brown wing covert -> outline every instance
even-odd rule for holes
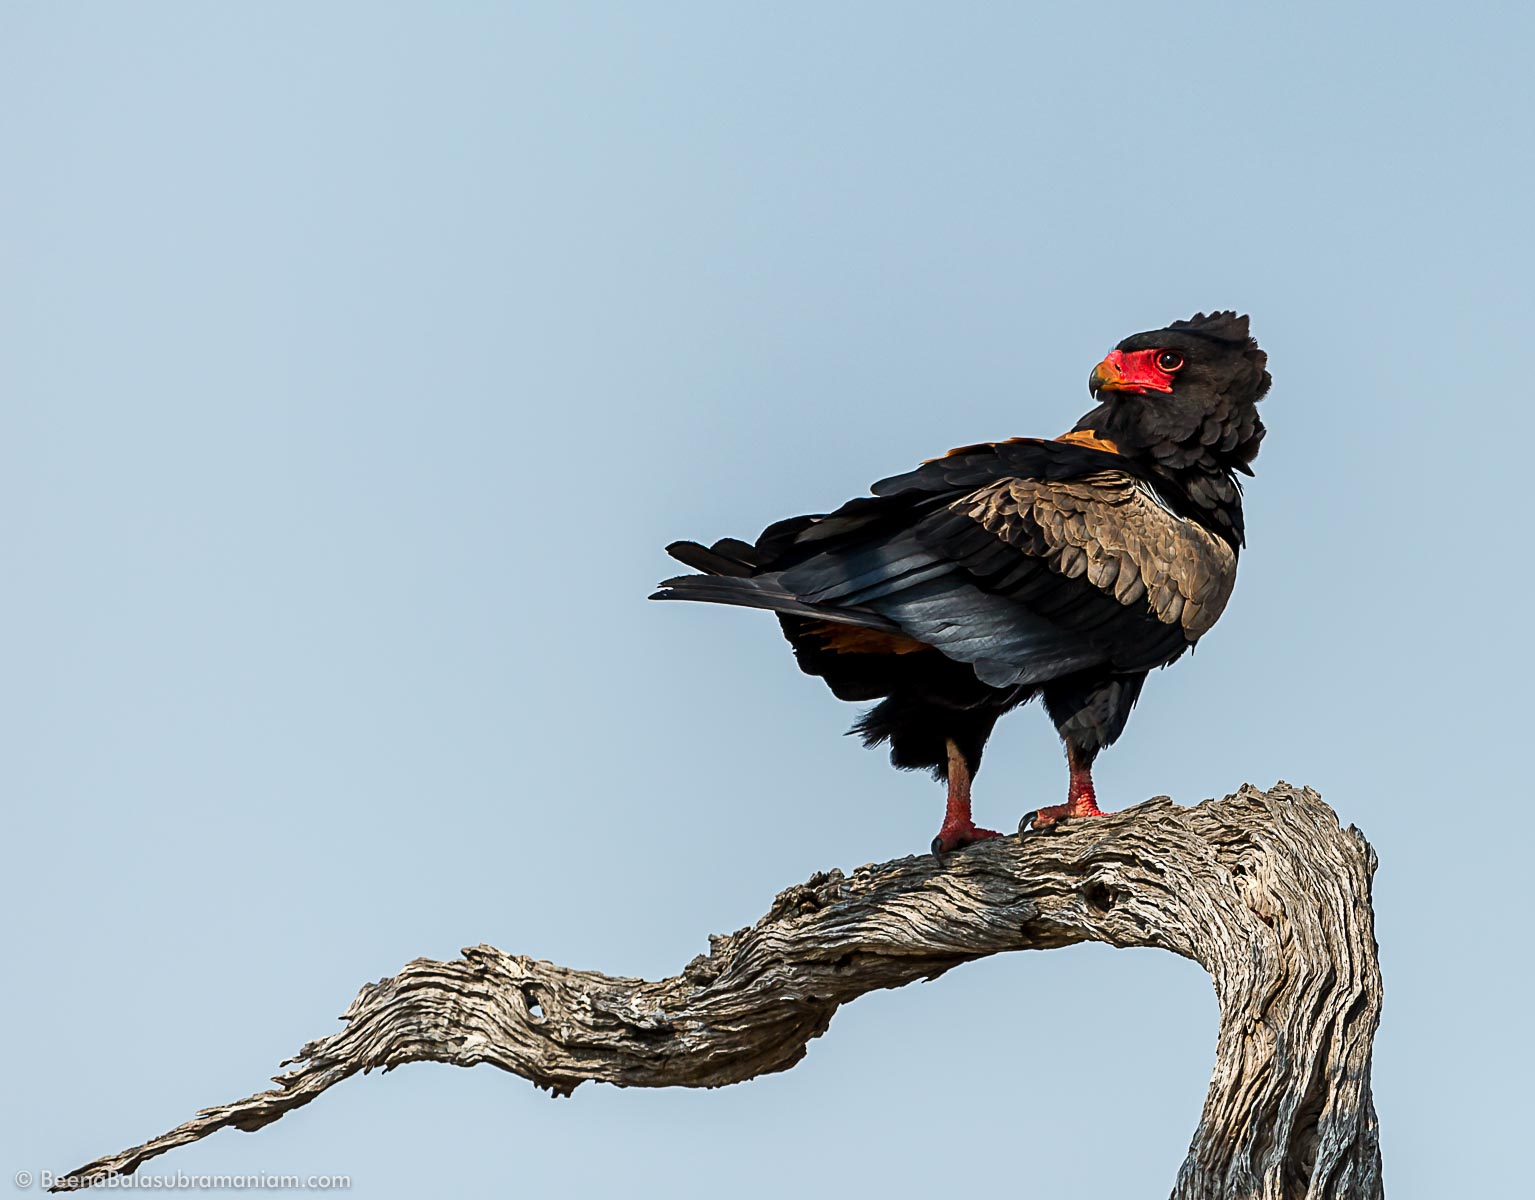
[[[1231,595],[1237,561],[1230,546],[1198,524],[1175,514],[1146,483],[1121,472],[1107,471],[1075,481],[1054,482],[1017,478],[1004,479],[972,493],[951,505],[998,537],[1047,562],[1053,571],[1068,578],[1082,577],[1126,606],[1143,602],[1162,623],[1180,626],[1191,643],[1213,626]]]

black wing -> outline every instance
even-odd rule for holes
[[[1225,544],[1177,512],[1126,458],[1092,444],[1022,439],[965,449],[874,485],[874,496],[855,499],[831,514],[793,518],[768,527],[752,547],[730,539],[709,549],[686,542],[670,548],[675,557],[710,573],[666,581],[656,598],[704,600],[772,609],[783,615],[792,641],[817,637],[819,652],[845,645],[848,653],[904,653],[927,647],[971,668],[980,681],[992,687],[1033,685],[1092,668],[1130,673],[1172,661],[1214,620],[1229,593],[1235,558]],[[838,627],[852,627],[887,639],[838,636]]]

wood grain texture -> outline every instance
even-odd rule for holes
[[[1183,809],[1164,798],[1053,833],[981,843],[953,856],[945,869],[927,855],[818,875],[781,893],[756,926],[710,939],[711,949],[672,978],[653,982],[575,970],[477,945],[453,961],[414,960],[396,976],[365,986],[343,1016],[344,1029],[305,1045],[271,1089],[206,1111],[158,1138],[77,1168],[63,1188],[132,1172],[149,1159],[228,1126],[254,1132],[356,1073],[421,1061],[501,1067],[559,1095],[591,1080],[626,1086],[717,1086],[791,1068],[841,1005],[870,991],[933,977],[973,959],[1010,950],[1050,949],[1085,941],[1163,948],[1199,962],[1211,975],[1220,1006],[1215,1074],[1173,1197],[1370,1198],[1383,1196],[1377,1125],[1370,1087],[1372,1041],[1380,1017],[1381,989],[1370,899],[1375,854],[1356,828],[1344,829],[1315,792],[1281,783]]]

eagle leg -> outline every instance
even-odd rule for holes
[[[1019,833],[1038,832],[1051,827],[1067,819],[1094,817],[1105,815],[1097,804],[1091,774],[1092,755],[1068,741],[1067,747],[1070,777],[1067,803],[1048,807],[1026,813],[1020,822]]]
[[[968,763],[953,739],[947,739],[948,764],[947,769],[948,794],[945,818],[941,828],[931,845],[932,852],[942,865],[947,853],[984,839],[1001,836],[998,832],[976,827],[972,820],[970,791],[971,775]]]

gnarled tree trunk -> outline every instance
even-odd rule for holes
[[[842,1004],[868,992],[936,976],[964,962],[1004,951],[1054,948],[1085,941],[1164,948],[1199,962],[1212,976],[1220,1006],[1215,1073],[1173,1197],[1370,1198],[1384,1195],[1369,1064],[1382,996],[1369,894],[1375,854],[1356,828],[1344,829],[1315,792],[1282,784],[1183,809],[1162,797],[1121,813],[1021,839],[999,839],[960,851],[943,867],[926,854],[857,870],[822,873],[781,893],[756,926],[710,940],[711,951],[657,983],[579,971],[479,946],[450,962],[415,959],[398,975],[364,987],[344,1015],[345,1029],[305,1045],[275,1088],[211,1110],[142,1145],[95,1161],[70,1174],[74,1186],[133,1171],[146,1160],[228,1126],[254,1132],[359,1071],[425,1060],[467,1066],[490,1063],[561,1095],[590,1079],[625,1086],[717,1086],[792,1067]]]

